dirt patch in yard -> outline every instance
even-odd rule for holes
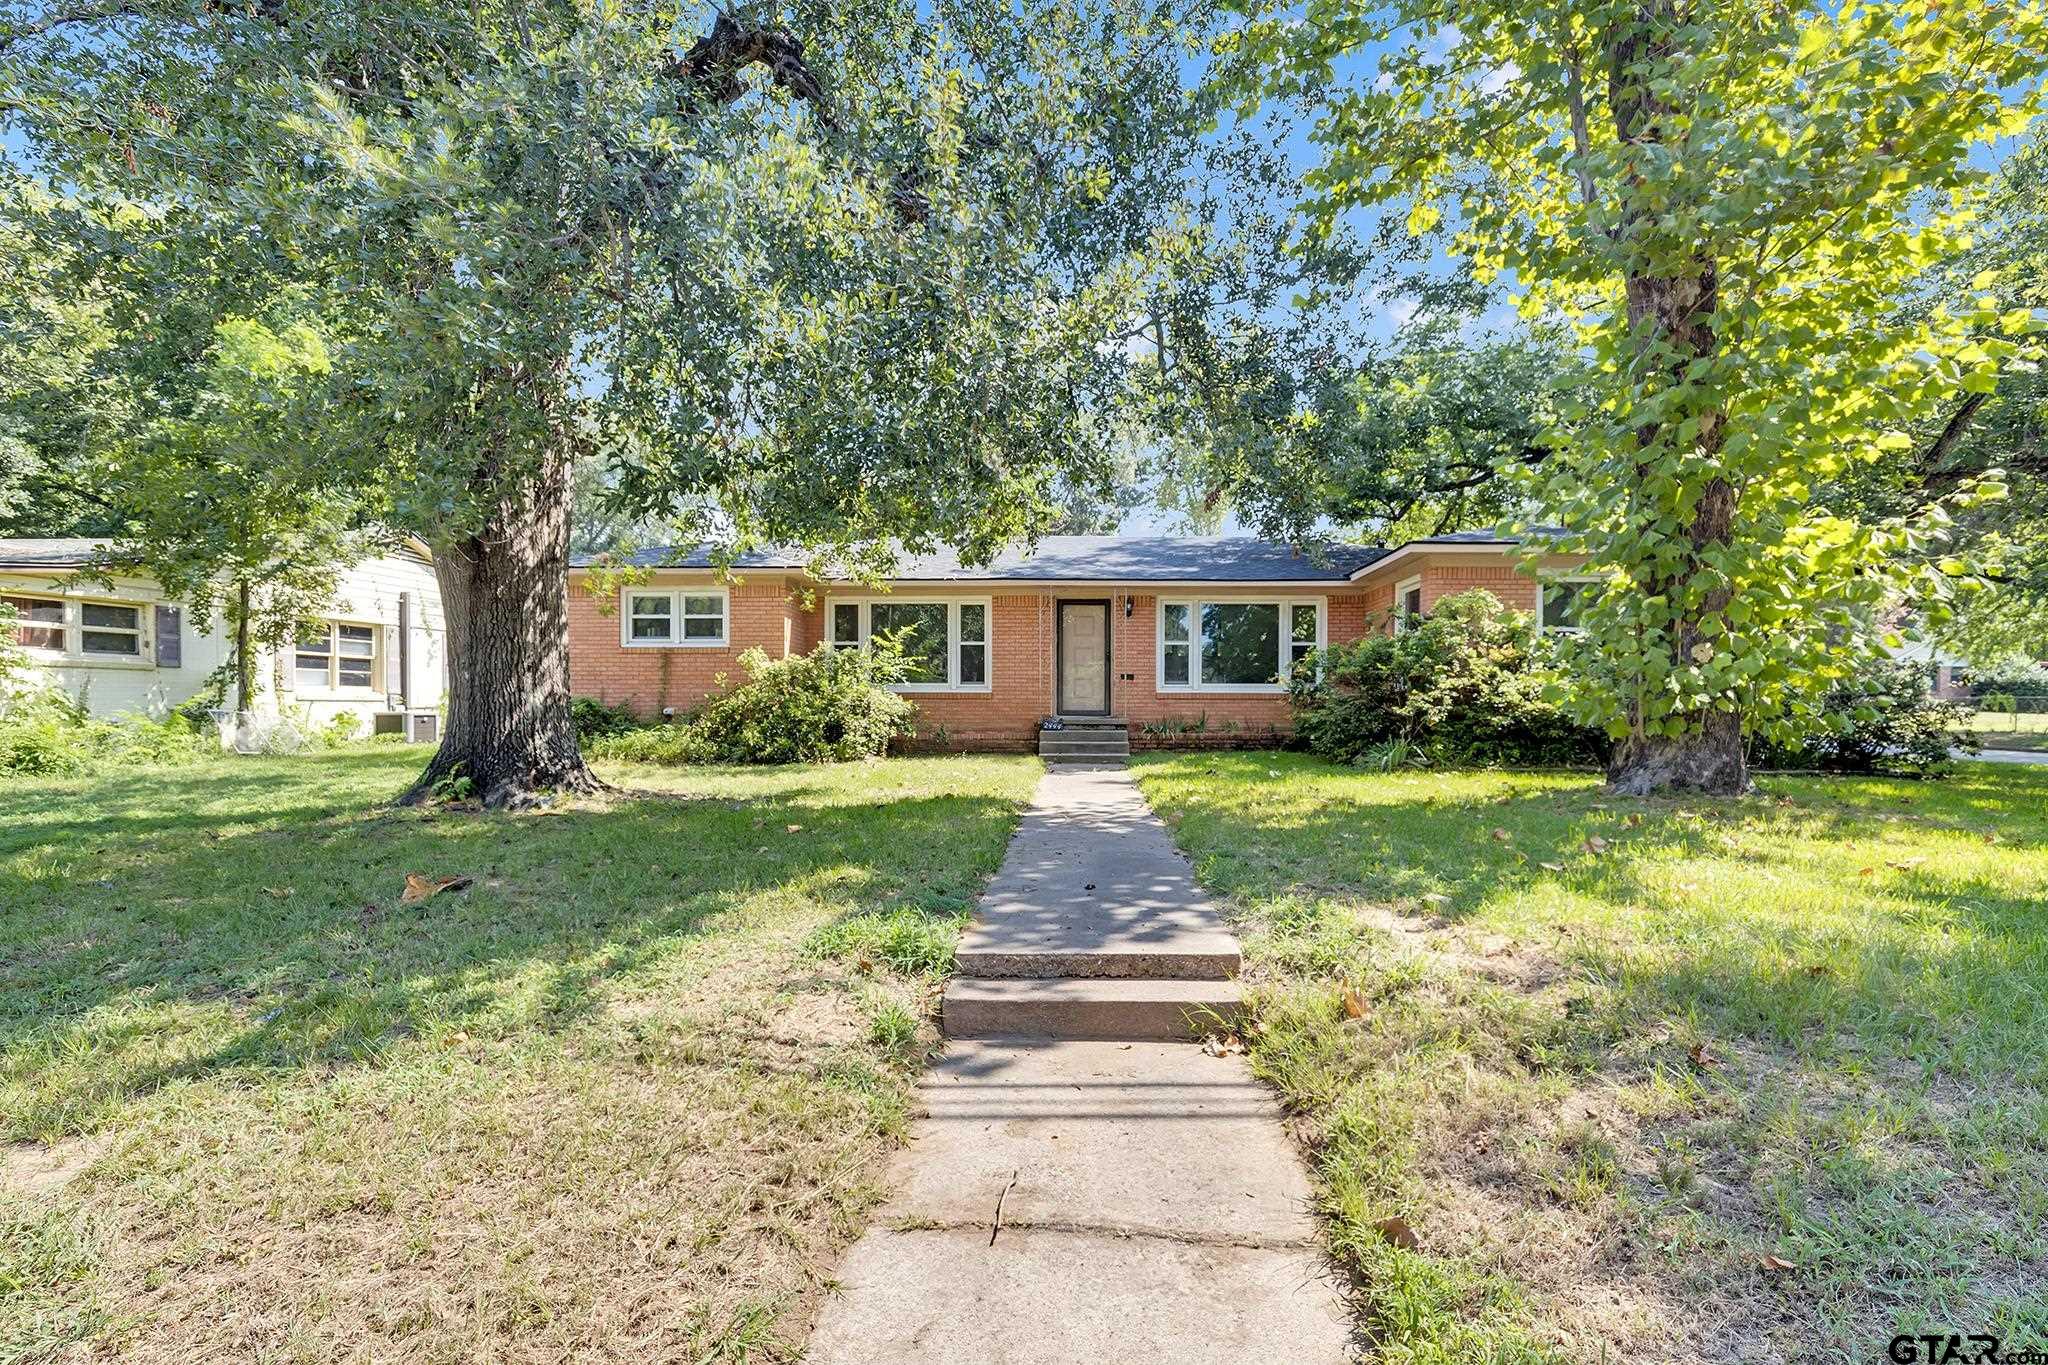
[[[53,1195],[65,1189],[107,1150],[110,1141],[103,1137],[72,1136],[50,1143],[16,1143],[0,1147],[0,1195],[32,1197]]]

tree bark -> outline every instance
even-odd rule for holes
[[[240,714],[253,709],[254,663],[250,649],[250,610],[251,588],[245,578],[238,585],[235,619],[235,724],[239,735]]]
[[[1631,732],[1614,750],[1608,765],[1609,790],[1636,797],[1670,790],[1741,796],[1753,790],[1746,764],[1741,715],[1732,711],[1706,710],[1684,716],[1685,731],[1677,737],[1647,734],[1639,703],[1631,703]],[[1720,343],[1714,329],[1718,303],[1718,262],[1697,251],[1677,268],[1655,273],[1632,268],[1626,279],[1627,318],[1639,349],[1658,353],[1673,386],[1682,386],[1692,360],[1714,356]],[[1641,145],[1662,141],[1661,121],[1671,110],[1639,74],[1640,62],[1668,57],[1678,20],[1670,0],[1642,0],[1634,23],[1616,35],[1610,55],[1609,91],[1618,137],[1625,143]],[[1705,569],[1702,553],[1732,540],[1738,501],[1736,488],[1718,475],[1704,484],[1688,533],[1690,548],[1673,570],[1643,584],[1644,594],[1678,602],[1689,597],[1692,580]],[[1668,633],[1674,665],[1680,669],[1709,658],[1718,645],[1700,632],[1703,622],[1724,612],[1732,594],[1721,586],[1706,593],[1684,611]],[[1658,231],[1651,212],[1638,206],[1623,214],[1619,235],[1638,261],[1666,258],[1632,235]],[[1717,408],[1698,412],[1699,427],[1692,453],[1704,464],[1719,455],[1726,412]],[[1640,446],[1649,447],[1664,434],[1655,423],[1637,431]],[[1633,468],[1638,485],[1647,482],[1653,471],[1640,461]]]
[[[571,451],[559,436],[540,457],[540,467],[532,478],[510,480],[490,519],[478,533],[439,548],[434,562],[447,624],[448,705],[446,730],[436,755],[400,802],[411,805],[451,791],[467,778],[468,792],[492,807],[525,806],[550,793],[603,791],[581,755],[570,712],[567,612]]]

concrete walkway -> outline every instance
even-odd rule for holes
[[[2038,751],[1985,749],[1973,757],[1985,761],[2029,765],[2039,765],[2048,764],[2048,751]]]
[[[1351,1320],[1318,1252],[1307,1181],[1271,1098],[1239,1057],[1214,1057],[1197,1044],[1143,1038],[1159,1024],[1158,1005],[1123,997],[1080,1017],[1036,999],[981,995],[966,1002],[974,1031],[1135,1033],[1139,1038],[955,1037],[920,1087],[921,1115],[891,1171],[892,1197],[845,1259],[804,1358],[812,1364],[1057,1365],[1081,1361],[1189,1365],[1266,1360],[1333,1364],[1351,1358]],[[961,950],[962,967],[989,972],[973,989],[1231,988],[1238,945],[1122,768],[1049,771]],[[947,1030],[957,1036],[961,1001],[948,991]]]

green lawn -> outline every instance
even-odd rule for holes
[[[418,749],[302,757],[0,787],[0,1360],[40,1359],[76,1342],[130,1360],[790,1359],[826,1274],[877,1195],[878,1159],[901,1133],[933,983],[1040,770],[1034,759],[941,758],[793,770],[608,770],[612,780],[661,792],[524,815],[397,811],[383,806],[425,759]],[[473,875],[474,888],[402,905],[405,873]]]
[[[1206,882],[1241,913],[1256,1018],[1246,1035],[1254,1067],[1281,1090],[1311,1151],[1335,1255],[1354,1275],[1380,1361],[1871,1360],[1901,1331],[1994,1332],[2011,1348],[2048,1342],[2048,771],[1966,764],[1951,782],[1772,778],[1755,801],[1608,799],[1588,776],[1475,773],[1371,775],[1292,755],[1185,755],[1144,759],[1139,778]],[[1391,1243],[1397,1217],[1415,1232],[1412,1250]]]
[[[2048,713],[2038,713],[1978,710],[1972,717],[1972,727],[1985,747],[1999,749],[2048,750]]]

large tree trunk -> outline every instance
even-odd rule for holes
[[[1632,733],[1615,747],[1607,768],[1610,791],[1637,796],[1673,790],[1737,796],[1751,791],[1740,718],[1734,711],[1705,710],[1686,716],[1684,732],[1677,737],[1647,734],[1639,705],[1631,705]],[[1718,300],[1718,266],[1712,256],[1698,252],[1671,265],[1669,251],[1653,250],[1651,240],[1637,240],[1635,260],[1661,263],[1662,270],[1632,269],[1626,281],[1628,319],[1639,350],[1655,356],[1678,388],[1693,360],[1713,357],[1720,343],[1714,329]],[[1678,20],[1670,0],[1642,0],[1635,23],[1617,32],[1610,56],[1609,90],[1618,136],[1626,143],[1647,144],[1661,141],[1669,105],[1640,78],[1638,64],[1648,57],[1668,57]],[[1734,487],[1717,476],[1704,485],[1689,528],[1690,548],[1673,570],[1644,584],[1644,593],[1674,601],[1689,599],[1692,580],[1705,569],[1702,553],[1732,540],[1739,497]],[[1667,633],[1674,666],[1684,668],[1717,648],[1699,627],[1726,609],[1731,593],[1719,586],[1692,601]],[[1725,411],[1698,411],[1699,428],[1690,454],[1704,464],[1721,451]],[[1660,230],[1651,212],[1635,207],[1624,214],[1619,229],[1625,242],[1632,232],[1648,239]],[[1651,423],[1637,432],[1643,448],[1658,442],[1665,431]],[[1639,461],[1633,470],[1639,487],[1655,472]]]
[[[448,710],[446,731],[437,754],[401,801],[416,804],[466,778],[471,792],[489,806],[523,806],[548,793],[603,790],[581,756],[570,712],[566,575],[570,535],[569,452],[559,440],[543,456],[535,478],[514,481],[481,532],[438,549],[435,564],[447,624]]]

